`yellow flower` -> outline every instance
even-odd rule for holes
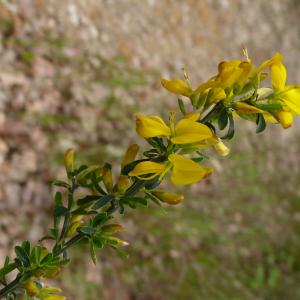
[[[129,177],[130,176],[136,177],[143,180],[150,180],[156,177],[156,176],[160,176],[160,181],[166,173],[171,169],[171,180],[173,184],[178,185],[185,185],[193,183],[201,180],[205,178],[212,173],[212,168],[203,167],[198,164],[190,159],[177,154],[171,154],[168,158],[168,162],[162,163],[158,163],[149,161],[141,162],[135,166],[135,168],[129,173]]]
[[[44,300],[64,300],[68,299],[64,296],[60,295],[49,295],[42,298]]]
[[[289,128],[293,122],[293,115],[300,114],[300,86],[286,85],[287,73],[286,69],[283,63],[279,60],[275,60],[270,63],[270,70],[272,85],[275,91],[275,101],[280,100],[283,105],[283,110],[280,112],[275,112],[274,114],[275,118],[279,121],[283,128]]]
[[[75,151],[72,149],[68,149],[65,154],[64,158],[64,162],[65,168],[68,174],[74,171],[74,165]]]
[[[182,95],[189,97],[192,93],[193,91],[189,85],[186,81],[177,79],[173,80],[162,79],[161,82],[162,86],[170,92],[175,94]]]
[[[174,127],[173,117],[170,121],[170,127],[168,127],[162,119],[156,116],[146,116],[138,115],[136,118],[136,129],[139,135],[145,138],[149,138],[158,136],[162,136],[167,137],[171,140],[173,144],[187,144],[200,142],[208,139],[213,136],[212,131],[205,125],[196,121],[195,118],[195,114],[189,117],[181,119]]]

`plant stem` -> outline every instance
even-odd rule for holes
[[[21,277],[19,273],[16,278],[2,289],[0,291],[0,299],[5,297],[6,296],[11,292],[16,289],[23,278],[22,279],[22,275]]]
[[[86,236],[80,233],[79,234],[70,239],[69,241],[65,243],[64,247],[60,249],[53,252],[54,256],[58,256],[59,255],[65,251],[70,247],[76,243],[78,242]]]

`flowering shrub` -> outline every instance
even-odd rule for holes
[[[133,209],[139,206],[147,206],[149,201],[159,205],[163,203],[175,205],[183,201],[184,196],[158,188],[163,179],[168,176],[174,185],[187,185],[203,180],[213,173],[213,169],[204,163],[208,157],[204,150],[212,147],[221,155],[226,156],[230,151],[223,141],[234,137],[235,129],[235,119],[239,117],[257,124],[256,133],[264,131],[267,123],[279,123],[284,129],[291,126],[295,115],[300,114],[300,85],[286,85],[287,72],[283,62],[283,57],[279,52],[256,68],[244,50],[245,60],[224,61],[219,64],[217,75],[193,89],[186,74],[184,74],[184,79],[162,80],[163,87],[173,94],[179,95],[178,104],[179,110],[170,113],[168,123],[156,115],[146,116],[140,114],[136,116],[136,131],[141,137],[145,138],[150,147],[137,159],[139,148],[137,144],[130,145],[124,156],[117,181],[113,179],[112,166],[108,163],[103,166],[95,165],[75,165],[75,151],[70,149],[66,152],[64,162],[67,175],[67,181],[54,180],[53,185],[59,188],[54,197],[55,205],[53,216],[54,222],[49,234],[41,239],[38,244],[32,246],[28,240],[15,247],[15,257],[12,261],[8,256],[0,272],[0,281],[3,287],[0,291],[0,298],[15,299],[20,295],[27,299],[61,300],[66,299],[58,288],[45,286],[42,282],[44,278],[54,278],[61,272],[62,267],[71,262],[68,253],[69,248],[80,241],[88,244],[92,260],[96,264],[96,251],[106,246],[110,247],[120,252],[121,247],[129,244],[116,236],[124,228],[114,221],[114,213],[124,214],[125,210],[129,208]],[[269,75],[272,87],[261,86]],[[52,248],[43,245],[45,240],[52,242]],[[10,281],[10,272],[16,272],[15,278]],[[84,190],[85,197],[81,197]]]

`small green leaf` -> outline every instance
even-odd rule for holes
[[[273,110],[280,110],[282,109],[282,105],[279,103],[263,103],[261,104],[256,104],[257,107],[263,110],[268,110],[266,111]]]
[[[266,127],[266,124],[263,114],[258,114],[257,116],[256,125],[257,123],[256,133],[260,133],[264,131]]]
[[[36,245],[32,250],[31,257],[33,261],[36,265],[39,265],[41,257],[42,247],[40,245]]]
[[[56,206],[63,206],[62,193],[58,191],[59,192],[56,192],[54,197]]]
[[[114,196],[112,195],[104,195],[106,196],[102,196],[91,208],[96,210],[104,206],[110,202],[110,201],[114,199]]]
[[[101,199],[102,196],[96,195],[87,195],[89,196],[85,196],[85,197],[78,200],[77,203],[79,206],[89,204],[99,199]]]
[[[57,186],[68,188],[71,186],[68,184],[68,183],[61,180],[54,180],[50,182],[52,183],[50,184]]]
[[[226,110],[222,110],[224,111],[220,114],[218,121],[218,125],[220,130],[222,130],[226,128],[228,124],[228,115]]]
[[[0,269],[0,277],[4,277],[4,276],[12,271],[16,268],[16,264],[15,263],[11,263],[4,266],[4,267]]]
[[[85,234],[91,235],[95,233],[96,231],[96,229],[90,226],[84,226],[80,228],[79,231]]]
[[[28,256],[30,253],[30,242],[28,240],[24,240],[26,241],[23,241],[21,246],[27,254]]]
[[[18,259],[22,262],[25,267],[29,267],[30,265],[30,261],[29,256],[25,250],[21,247],[20,246],[16,246],[15,248],[15,252]]]
[[[182,99],[180,98],[178,98],[178,103],[180,110],[183,115],[186,115],[186,112],[184,103]]]
[[[50,253],[46,254],[46,256],[41,260],[40,264],[43,265],[50,264],[48,263],[52,262],[53,258],[53,254],[51,253]]]
[[[56,206],[54,209],[54,217],[56,218],[67,214],[68,210],[66,207],[62,206]]]
[[[235,130],[234,125],[234,121],[233,117],[231,113],[228,114],[229,121],[229,125],[227,133],[225,136],[221,137],[223,139],[232,139],[234,135]]]
[[[96,227],[102,225],[107,221],[112,218],[112,217],[107,214],[108,213],[102,212],[104,213],[100,213],[96,216],[95,217],[92,221],[93,226]]]

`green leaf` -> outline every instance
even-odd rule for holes
[[[50,184],[57,186],[68,188],[71,186],[68,184],[68,183],[61,180],[54,180],[50,182],[52,183]]]
[[[114,196],[112,195],[104,195],[106,196],[102,196],[91,208],[96,210],[104,206],[110,202],[110,201],[114,199]]]
[[[111,215],[110,217],[107,213],[103,212],[104,213],[100,213],[96,216],[94,218],[92,221],[93,226],[96,227],[102,225],[107,221],[113,217]]]
[[[178,103],[180,110],[183,115],[186,115],[186,112],[184,103],[182,99],[180,98],[178,98]]]
[[[218,125],[220,130],[222,130],[226,128],[228,124],[228,115],[226,110],[222,110],[224,111],[220,114],[218,121]]]
[[[12,271],[16,268],[16,264],[15,263],[11,263],[4,266],[4,267],[0,269],[0,277],[4,277],[4,276]]]
[[[132,204],[132,203],[140,205],[146,207],[148,206],[148,202],[147,199],[139,197],[123,197],[122,199],[125,203]]]
[[[27,254],[28,255],[30,255],[30,242],[28,240],[24,240],[26,241],[23,241],[21,246]]]
[[[257,123],[256,133],[260,133],[264,131],[266,127],[266,124],[263,114],[258,114],[257,116],[256,125]]]
[[[32,250],[31,255],[31,257],[33,261],[36,265],[39,265],[41,257],[42,247],[40,245],[36,245]]]
[[[91,235],[95,233],[96,231],[97,230],[93,227],[89,226],[84,226],[80,228],[79,231],[85,234]]]
[[[279,103],[263,103],[261,104],[256,104],[257,107],[263,110],[268,110],[266,111],[275,110],[280,110],[282,109],[282,105]]]
[[[85,196],[85,197],[78,200],[77,203],[79,206],[89,204],[101,198],[103,196],[95,195],[87,195],[89,196]]]
[[[41,261],[40,263],[41,265],[45,265],[51,263],[53,259],[53,255],[52,253],[48,253]]]
[[[63,206],[63,202],[62,193],[58,191],[55,193],[55,194],[54,198],[56,206]]]
[[[30,265],[30,260],[29,256],[25,250],[20,246],[16,246],[15,248],[15,252],[18,259],[22,262],[25,267],[29,267]]]
[[[50,231],[51,234],[54,238],[56,241],[58,238],[58,229],[56,228],[51,228]]]
[[[234,127],[234,121],[233,117],[231,113],[228,114],[229,121],[229,125],[227,133],[225,136],[221,137],[223,139],[232,139],[234,135],[235,130]]]
[[[63,206],[56,206],[54,209],[54,217],[56,218],[67,214],[68,212],[68,208],[67,208]]]
[[[90,248],[89,246],[90,250],[90,254],[93,262],[96,266],[97,260],[97,259],[94,246],[92,239],[89,244]]]
[[[195,157],[197,158],[192,158],[193,161],[197,163],[199,163],[204,160],[204,157]]]

